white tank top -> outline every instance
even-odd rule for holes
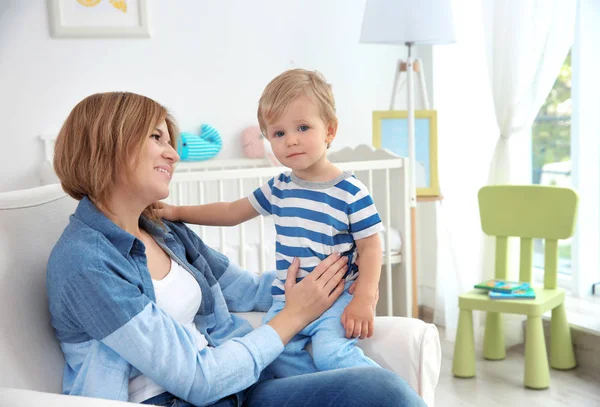
[[[156,305],[190,332],[194,333],[198,349],[202,349],[208,345],[207,339],[197,329],[193,321],[202,301],[202,293],[199,285],[193,276],[171,258],[171,265],[169,273],[161,280],[152,280],[156,299]],[[129,380],[129,402],[139,403],[167,391],[143,374]]]

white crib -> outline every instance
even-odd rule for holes
[[[410,316],[412,303],[410,243],[408,188],[408,174],[405,168],[405,159],[397,156],[386,150],[377,150],[367,145],[360,145],[354,148],[345,148],[329,154],[329,158],[342,170],[353,172],[369,189],[383,222],[385,229],[382,235],[384,245],[380,289],[380,298],[377,309],[377,315]],[[211,160],[197,163],[183,162],[178,164],[170,186],[171,192],[166,202],[179,205],[191,205],[234,200],[247,196],[275,175],[287,169],[283,167],[271,167],[266,159],[236,159],[232,160]],[[275,268],[275,229],[270,217],[260,216],[244,224],[233,227],[190,226],[207,244],[225,254],[244,268],[257,273]],[[42,135],[47,159],[42,168],[42,184],[57,182],[51,164],[55,135]]]

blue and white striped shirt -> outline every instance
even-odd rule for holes
[[[345,278],[349,281],[358,278],[358,268],[355,263],[357,252],[355,241],[372,235],[382,230],[383,226],[372,199],[365,185],[350,173],[344,173],[329,182],[311,182],[300,179],[290,172],[285,172],[273,178],[267,183],[254,191],[248,198],[255,210],[263,215],[273,215],[276,229],[276,258],[277,278],[273,281],[272,292],[275,300],[285,300],[284,286],[288,268],[296,256],[300,261],[299,281],[307,275],[323,260],[332,253],[341,253],[348,257],[349,268]]]

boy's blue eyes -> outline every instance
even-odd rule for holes
[[[305,125],[302,125],[298,127],[298,129],[300,132],[304,132],[308,130],[309,130],[309,126]],[[273,136],[277,138],[282,137],[286,134],[282,131],[278,131],[273,134]]]

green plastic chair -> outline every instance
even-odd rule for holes
[[[484,358],[490,360],[503,360],[506,354],[503,331],[502,313],[527,315],[527,327],[525,343],[525,364],[524,383],[526,388],[539,389],[548,388],[550,383],[549,369],[541,315],[552,309],[550,366],[555,369],[566,370],[574,368],[576,363],[564,305],[564,290],[557,287],[558,239],[566,239],[574,234],[578,201],[578,195],[571,189],[546,186],[483,186],[478,195],[480,214],[483,232],[496,238],[495,279],[507,279],[508,253],[508,237],[520,237],[520,281],[532,282],[533,238],[545,238],[545,264],[543,288],[535,288],[536,300],[490,300],[486,294],[477,289],[459,296],[459,320],[453,360],[453,373],[456,377],[469,378],[475,376],[475,355],[472,310],[487,311],[487,316],[484,337]]]

